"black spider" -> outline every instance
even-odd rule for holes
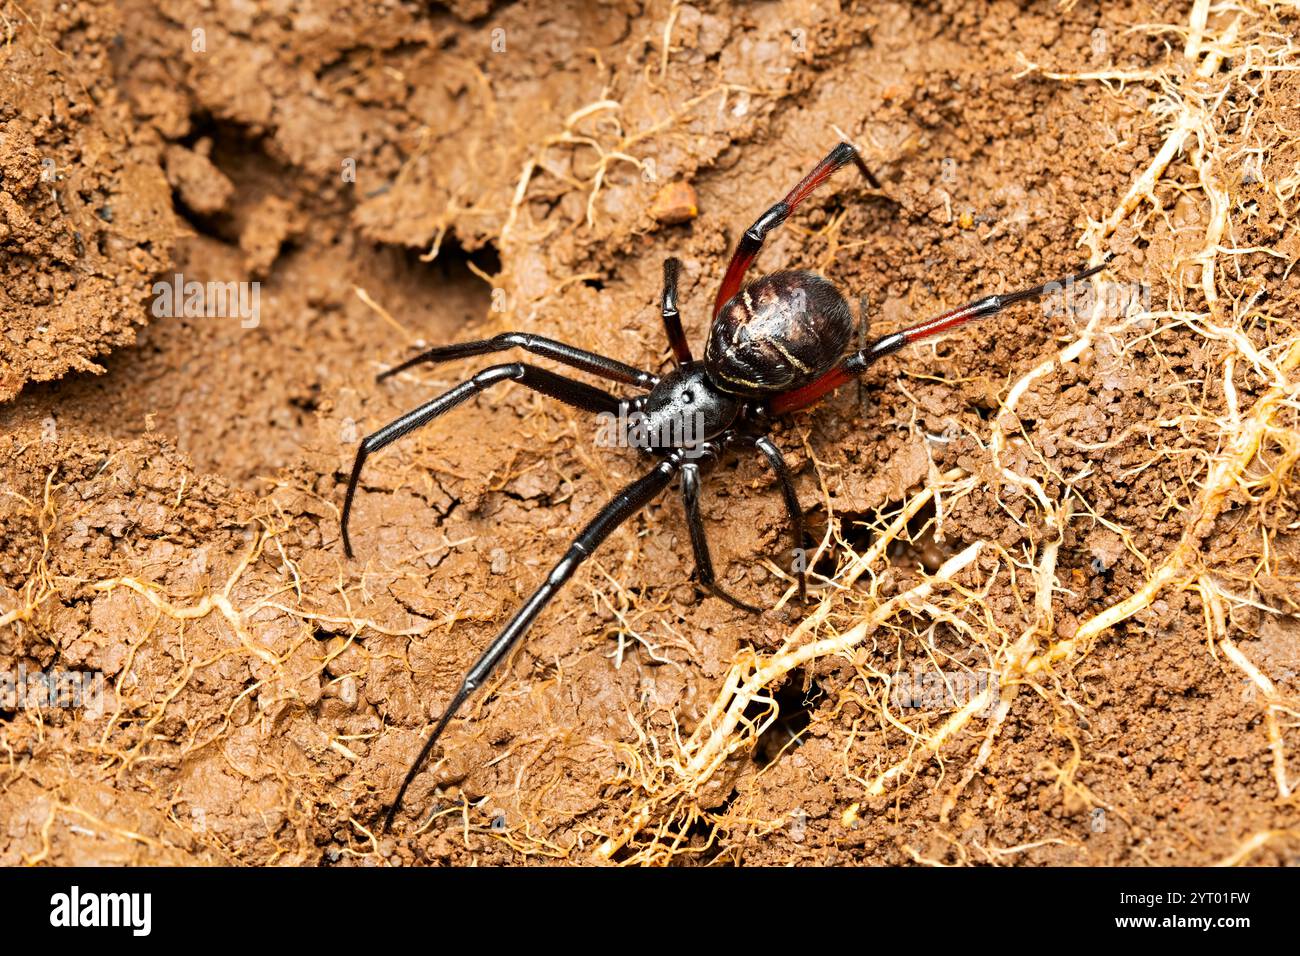
[[[677,367],[662,378],[616,360],[532,334],[511,331],[490,339],[432,348],[382,374],[381,380],[420,363],[439,362],[519,348],[645,392],[629,400],[536,366],[518,362],[492,366],[362,440],[349,481],[341,518],[344,549],[352,557],[347,521],[366,457],[500,381],[510,380],[589,412],[617,416],[628,442],[657,460],[652,470],[620,491],[587,525],[545,579],[471,668],[408,772],[384,822],[388,829],[408,788],[446,726],[471,693],[484,682],[578,567],[611,533],[679,476],[699,582],[715,595],[744,611],[758,613],[759,609],[725,592],[716,581],[700,510],[701,472],[730,447],[751,446],[765,457],[780,484],[798,550],[803,544],[802,513],[786,461],[767,433],[771,420],[812,404],[861,373],[876,360],[917,341],[1095,274],[1111,257],[1064,280],[977,301],[913,327],[878,338],[859,351],[845,355],[853,329],[851,310],[840,292],[826,279],[805,271],[765,274],[742,288],[742,282],[770,230],[781,224],[813,191],[843,166],[853,161],[874,188],[880,187],[851,144],[841,142],[781,201],[772,206],[742,235],[717,294],[703,362],[694,360],[680,320],[677,305],[678,259],[665,260],[662,317]],[[801,599],[806,597],[805,575],[799,563],[796,571]]]

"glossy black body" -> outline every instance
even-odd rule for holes
[[[711,381],[703,362],[692,361],[677,368],[662,378],[646,396],[633,402],[632,408],[641,418],[633,417],[629,423],[627,444],[660,454],[667,454],[676,449],[693,450],[704,442],[720,437],[734,424],[741,409],[741,399],[718,389]]]
[[[745,286],[722,307],[709,330],[704,361],[710,378],[719,389],[741,396],[761,397],[809,384],[830,370],[845,353],[853,333],[853,317],[847,302],[835,286],[821,276],[805,271],[784,271],[762,276]]]

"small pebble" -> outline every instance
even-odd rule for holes
[[[659,223],[672,225],[686,222],[698,217],[698,199],[695,189],[687,182],[674,182],[666,185],[655,195],[650,207],[650,214]]]
[[[931,539],[923,545],[920,554],[920,561],[927,571],[932,573],[938,570],[943,564],[947,557],[943,549]]]
[[[355,706],[358,700],[357,683],[355,677],[349,675],[342,680],[339,695],[339,699],[346,705],[350,707]]]

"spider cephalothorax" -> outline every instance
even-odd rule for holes
[[[697,444],[723,435],[734,423],[742,407],[742,401],[739,397],[720,390],[711,380],[703,362],[689,362],[676,368],[659,380],[648,395],[633,401],[632,408],[642,416],[629,426],[629,445],[663,454],[678,448],[690,448]]]
[[[742,284],[767,235],[835,171],[852,161],[876,190],[880,186],[850,144],[841,143],[781,201],[771,207],[742,235],[717,293],[704,361],[694,360],[677,309],[678,260],[671,258],[664,263],[662,315],[676,367],[662,378],[622,362],[529,333],[509,332],[490,339],[432,348],[387,371],[381,379],[418,364],[520,349],[643,392],[624,400],[603,389],[521,361],[494,365],[363,439],[347,487],[341,520],[344,549],[352,556],[347,522],[366,457],[498,382],[511,380],[588,412],[617,416],[625,425],[624,441],[656,459],[649,472],[620,491],[589,523],[469,671],[410,768],[388,812],[384,828],[390,825],[412,780],[452,717],[523,635],[576,569],[613,531],[679,477],[698,578],[704,589],[740,609],[757,614],[760,609],[731,595],[717,584],[700,510],[702,472],[730,448],[754,448],[764,456],[778,480],[797,550],[803,546],[803,515],[785,459],[766,432],[772,419],[813,404],[863,371],[876,360],[909,344],[1059,287],[1053,282],[999,296],[989,296],[910,328],[875,339],[858,351],[845,354],[853,329],[851,312],[842,294],[825,278],[803,271],[776,272]],[[1108,256],[1062,283],[1084,280],[1103,268]],[[794,567],[801,600],[807,593],[801,562]]]

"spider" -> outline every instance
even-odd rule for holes
[[[610,358],[534,334],[510,331],[488,339],[431,348],[381,374],[380,381],[423,362],[437,363],[516,348],[642,391],[638,396],[623,400],[605,390],[522,361],[493,365],[365,438],[360,444],[346,491],[341,517],[342,542],[349,559],[353,554],[347,523],[366,458],[497,383],[510,380],[587,412],[618,417],[629,445],[639,448],[655,461],[648,472],[622,489],[590,520],[543,581],[471,667],[410,768],[384,821],[385,832],[391,825],[409,787],[451,719],[518,642],[579,566],[620,526],[678,478],[699,582],[707,591],[744,612],[760,613],[760,609],[728,593],[717,581],[700,509],[701,476],[728,448],[753,448],[765,458],[779,484],[797,552],[804,540],[803,515],[787,462],[768,434],[772,420],[811,405],[865,371],[874,362],[909,345],[1098,273],[1112,257],[1065,279],[1002,295],[991,295],[904,330],[879,337],[860,350],[845,354],[854,325],[846,299],[827,279],[806,271],[778,271],[741,286],[766,237],[836,171],[853,162],[876,191],[881,187],[852,144],[841,142],[787,195],[761,215],[739,240],[716,296],[703,361],[694,359],[676,304],[680,262],[672,257],[664,262],[661,312],[676,367],[662,377]],[[801,600],[806,600],[806,575],[799,561],[795,571]]]

